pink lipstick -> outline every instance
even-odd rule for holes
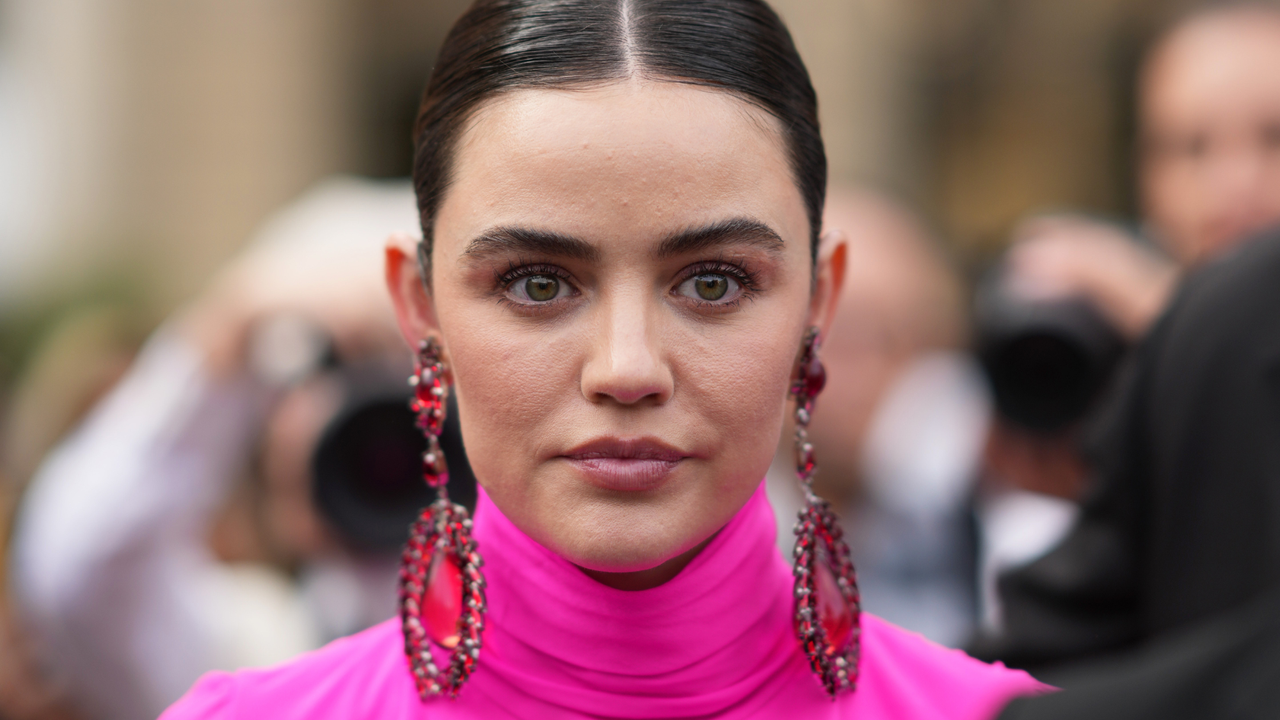
[[[613,438],[607,437],[593,440],[578,446],[563,455],[590,483],[604,489],[628,492],[648,491],[657,488],[670,477],[680,462],[691,456],[653,438]]]

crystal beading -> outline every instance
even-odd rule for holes
[[[414,391],[410,405],[428,441],[423,457],[424,481],[437,490],[437,500],[423,511],[411,527],[410,536],[402,554],[399,579],[399,601],[404,647],[421,700],[441,695],[456,697],[478,661],[487,606],[484,591],[483,563],[470,532],[472,523],[466,508],[450,501],[447,494],[448,468],[438,440],[445,418],[445,370],[434,339],[425,341],[420,345],[416,370],[409,382]],[[447,665],[441,670],[433,653],[433,645],[449,653]]]
[[[448,481],[448,475],[446,459],[439,445],[438,438],[433,435],[428,435],[428,446],[422,455],[424,480],[430,487],[437,488],[446,486]]]
[[[860,652],[860,597],[851,555],[836,516],[829,503],[814,494],[811,483],[816,469],[814,450],[807,432],[817,394],[824,388],[826,380],[825,370],[817,354],[819,339],[816,329],[809,329],[789,390],[796,401],[795,420],[796,467],[806,501],[794,531],[797,537],[793,553],[795,630],[812,668],[833,699],[839,692],[856,690]]]
[[[435,695],[455,696],[473,670],[483,643],[484,616],[487,606],[484,590],[485,581],[479,569],[484,565],[469,534],[471,522],[464,507],[441,498],[424,510],[411,529],[410,538],[402,555],[400,575],[400,610],[406,655],[410,661],[419,694],[423,700]],[[439,668],[432,653],[432,645],[451,652],[445,670]]]

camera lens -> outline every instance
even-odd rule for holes
[[[425,440],[415,424],[402,383],[396,383],[396,390],[385,388],[378,392],[351,390],[350,399],[327,426],[312,458],[314,500],[325,518],[355,548],[367,550],[391,550],[404,544],[409,528],[421,509],[435,500],[435,492],[423,483],[421,469]],[[450,468],[449,495],[454,502],[474,506],[476,485],[462,448],[455,405],[451,401],[448,420],[440,439]]]
[[[1056,433],[1084,419],[1106,386],[1124,350],[1123,339],[1088,301],[1081,298],[1030,301],[1013,298],[989,287],[980,297],[976,313],[979,359],[991,385],[997,413],[1006,420],[1033,432]]]

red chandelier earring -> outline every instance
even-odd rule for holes
[[[417,414],[417,424],[427,438],[427,448],[422,458],[425,483],[437,491],[437,501],[425,508],[411,527],[410,536],[402,556],[399,579],[399,603],[405,647],[420,698],[444,695],[455,697],[475,667],[479,654],[486,607],[484,578],[480,570],[483,562],[469,533],[473,524],[465,507],[451,502],[447,494],[448,471],[438,439],[445,421],[446,371],[434,338],[420,343],[415,370],[409,381],[415,392],[410,406]],[[443,669],[437,666],[430,645],[434,645],[449,653],[448,665]]]
[[[856,689],[860,648],[860,599],[854,567],[838,521],[828,502],[815,495],[811,487],[815,471],[814,450],[807,433],[816,398],[825,385],[825,370],[817,354],[819,334],[816,328],[810,328],[806,335],[797,367],[792,379],[790,393],[796,400],[795,420],[796,430],[795,440],[797,471],[806,501],[794,531],[797,537],[794,549],[794,590],[795,630],[812,667],[831,696]]]

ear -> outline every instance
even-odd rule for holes
[[[819,245],[819,253],[815,275],[815,285],[810,304],[807,327],[818,327],[821,337],[826,337],[832,324],[845,279],[848,245],[843,231],[833,228],[822,235]]]
[[[389,237],[385,246],[385,279],[395,312],[401,334],[410,348],[416,350],[421,340],[439,335],[439,324],[436,318],[432,298],[426,291],[417,259],[416,247],[419,240],[407,235],[397,234]]]

